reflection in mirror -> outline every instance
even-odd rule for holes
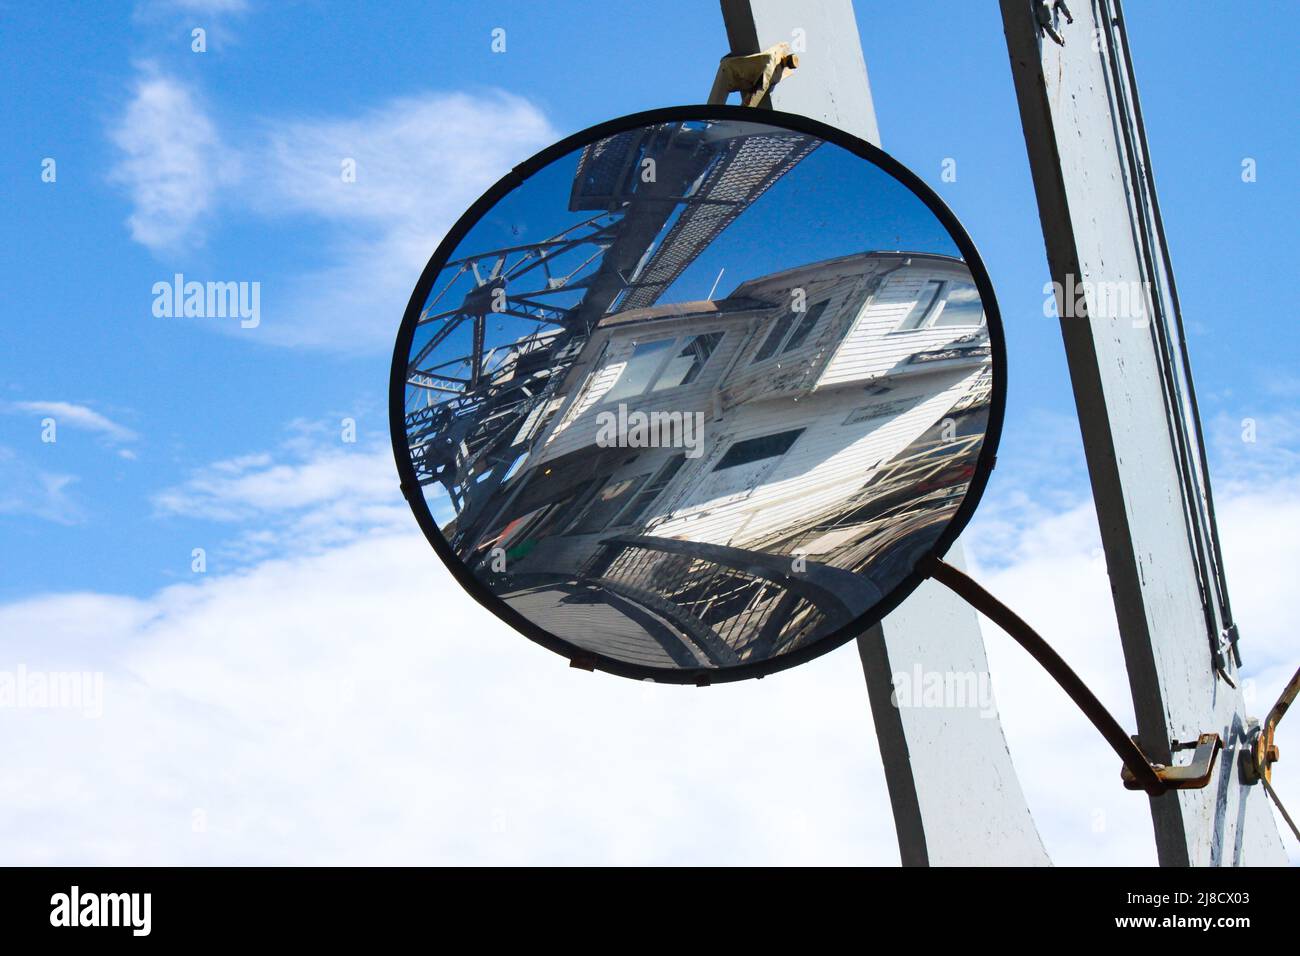
[[[472,226],[437,274],[414,333],[405,382],[406,443],[428,507],[450,548],[484,586],[531,622],[583,652],[653,669],[715,669],[762,662],[814,644],[875,607],[906,579],[948,526],[972,480],[988,420],[993,372],[984,303],[952,237],[925,204],[892,176],[844,148],[777,126],[732,120],[661,123],[618,133],[557,160],[525,180]]]

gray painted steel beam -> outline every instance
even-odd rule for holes
[[[1150,798],[1159,860],[1164,865],[1285,864],[1283,849],[1262,788],[1246,786],[1238,769],[1247,721],[1232,654],[1224,649],[1222,631],[1232,625],[1171,266],[1163,233],[1118,0],[1075,0],[1070,21],[1051,5],[1022,0],[1001,0],[1002,16],[1052,278],[1058,285],[1062,329],[1143,751],[1154,761],[1171,764],[1171,740],[1192,741],[1202,732],[1219,732],[1226,744],[1210,787]],[[1040,27],[1036,10],[1062,42]]]
[[[882,623],[860,638],[858,644],[904,865],[1045,865],[1049,862],[1017,778],[995,706],[983,707],[897,707],[893,698],[895,674],[911,676],[919,666],[921,673],[987,681],[987,660],[976,613],[952,592],[932,581],[924,584]],[[790,0],[721,0],[732,54],[752,54],[785,40],[799,56],[799,67],[782,78],[763,105],[816,118],[879,145],[879,133],[851,0],[823,0],[813,3]],[[960,543],[949,552],[947,561],[962,566]]]
[[[785,40],[799,58],[798,69],[786,73],[762,105],[815,118],[878,145],[879,135],[871,93],[851,0],[816,0],[802,3],[795,0],[720,0],[731,53],[739,55],[756,53]]]

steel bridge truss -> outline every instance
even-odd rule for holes
[[[567,371],[599,321],[608,314],[653,305],[685,269],[759,196],[817,147],[818,141],[806,135],[756,124],[698,122],[662,124],[621,133],[585,147],[577,160],[568,211],[591,213],[545,239],[463,255],[445,264],[419,320],[407,373],[406,434],[419,484],[441,483],[456,513],[457,536],[464,538],[483,517],[482,508],[548,423],[547,409]]]

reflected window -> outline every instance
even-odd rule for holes
[[[714,472],[784,455],[805,429],[801,428],[740,441],[733,444],[714,468]]]
[[[753,359],[754,363],[761,362],[775,354],[796,319],[801,313],[787,310],[775,321],[770,332]]]
[[[931,314],[942,290],[944,282],[936,280],[925,281],[922,286],[915,303],[899,325],[898,330],[913,330],[923,328]]]
[[[652,390],[656,392],[689,384],[694,381],[723,337],[723,332],[712,332],[687,337],[683,342],[681,348],[668,362],[655,381]]]
[[[535,530],[538,537],[557,533],[579,513],[589,503],[598,487],[598,479],[591,479],[581,484],[566,497],[558,501]]]
[[[631,355],[627,360],[616,382],[603,397],[604,402],[637,395],[645,391],[658,370],[668,350],[674,343],[673,338],[635,344]]]
[[[932,323],[934,327],[942,327],[953,326],[957,327],[982,325],[984,320],[982,301],[978,290],[974,283],[953,281],[947,284],[946,295],[941,309]]]
[[[670,458],[633,500],[618,522],[624,525],[642,525],[645,514],[682,467],[685,461],[685,454],[681,453]]]
[[[649,477],[649,473],[630,478],[610,480],[602,487],[589,504],[586,510],[570,530],[571,534],[587,534],[602,531],[612,523],[614,518],[624,509],[632,498]]]
[[[829,300],[823,300],[813,305],[804,313],[787,340],[782,350],[783,354],[798,348],[805,341],[816,326],[821,316],[829,303]]]

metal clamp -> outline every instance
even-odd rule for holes
[[[716,77],[708,100],[709,104],[723,104],[731,92],[740,91],[742,106],[760,106],[767,97],[771,89],[783,77],[785,70],[795,70],[798,65],[798,57],[792,53],[788,42],[780,42],[759,53],[744,55],[728,55],[721,59]]]
[[[1222,747],[1222,741],[1218,733],[1203,733],[1193,742],[1171,741],[1171,750],[1175,752],[1190,749],[1194,750],[1191,761],[1187,765],[1168,766],[1152,763],[1152,767],[1157,777],[1167,790],[1201,789],[1207,786],[1211,780],[1219,751]],[[1122,769],[1121,775],[1125,788],[1132,790],[1148,789],[1139,782],[1126,764]]]
[[[1276,730],[1282,718],[1300,693],[1300,669],[1298,669],[1268,714],[1262,726],[1252,735],[1250,752],[1242,767],[1245,783],[1252,784],[1262,781],[1271,784],[1271,766],[1281,757],[1275,741]]]
[[[1286,686],[1264,721],[1263,725],[1254,729],[1249,739],[1249,748],[1243,755],[1241,763],[1242,776],[1247,786],[1260,783],[1298,839],[1300,839],[1300,828],[1291,817],[1272,786],[1271,775],[1272,764],[1280,760],[1280,753],[1275,741],[1276,730],[1282,718],[1300,693],[1300,668]]]

